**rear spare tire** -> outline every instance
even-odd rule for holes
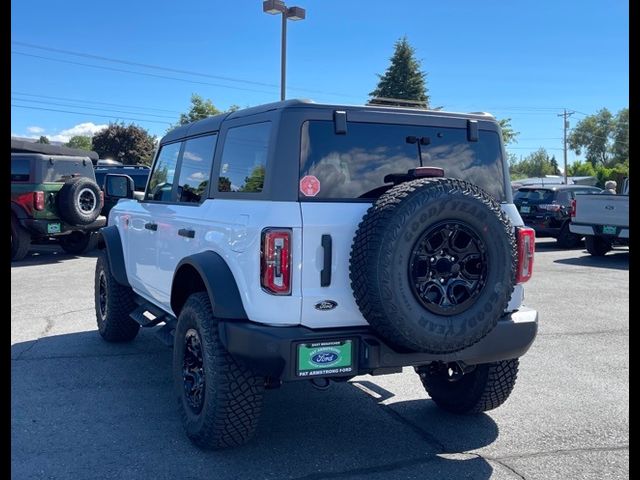
[[[492,330],[508,305],[514,287],[517,257],[514,231],[510,221],[493,198],[477,186],[461,180],[441,179],[418,179],[396,186],[380,197],[365,215],[356,232],[350,258],[350,276],[356,302],[366,320],[385,339],[400,349],[434,353],[448,353],[463,349],[477,342]]]
[[[86,225],[95,221],[99,215],[101,208],[101,200],[100,189],[96,183],[90,179],[85,177],[68,179],[59,192],[58,197],[58,207],[61,218],[72,225]]]

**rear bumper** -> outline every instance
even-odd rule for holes
[[[71,225],[59,220],[58,221],[48,220],[26,219],[20,220],[20,224],[27,230],[34,235],[41,236],[55,236],[67,234],[73,231],[95,231],[106,225],[107,221],[106,217],[100,215],[95,221],[87,225]],[[57,233],[50,233],[49,229],[49,225],[60,225],[60,231]]]
[[[353,371],[339,374],[321,375],[332,377],[370,374],[374,375],[399,372],[403,367],[424,365],[433,362],[449,362],[460,361],[470,365],[492,362],[522,357],[528,350],[536,337],[538,325],[538,311],[522,307],[520,310],[504,316],[490,333],[474,345],[457,352],[446,354],[414,353],[401,353],[391,347],[368,327],[313,330],[302,326],[292,327],[282,327],[268,326],[251,322],[229,321],[219,321],[219,332],[222,343],[233,356],[250,364],[256,373],[285,381],[303,380],[310,377],[301,377],[296,374],[297,352],[297,345],[301,343],[328,342],[338,340],[352,340],[354,345],[353,356]]]
[[[577,234],[584,235],[592,235],[603,236],[611,238],[618,238],[629,239],[629,228],[616,226],[616,234],[603,234],[603,225],[579,224],[571,223],[569,227],[570,231]]]

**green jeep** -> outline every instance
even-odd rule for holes
[[[72,254],[83,254],[95,246],[96,237],[93,233],[106,224],[106,217],[99,215],[103,204],[103,195],[95,180],[94,168],[90,159],[86,157],[55,155],[47,155],[35,153],[11,153],[11,246],[12,260],[20,260],[26,256],[32,243],[55,236],[64,250]]]

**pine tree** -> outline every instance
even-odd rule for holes
[[[415,51],[408,42],[407,38],[403,37],[395,43],[395,51],[390,60],[391,64],[383,75],[378,75],[380,80],[376,89],[369,94],[371,98],[369,104],[376,104],[429,107],[429,101],[425,78],[427,74],[420,70],[420,61],[415,59]],[[411,102],[404,102],[400,100],[408,100]]]

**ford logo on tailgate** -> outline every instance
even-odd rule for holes
[[[334,309],[337,305],[337,302],[336,302],[332,300],[324,300],[315,304],[315,309],[322,311],[330,310]]]
[[[612,205],[606,205],[604,208],[608,210],[613,210],[616,208]]]
[[[317,365],[325,365],[334,363],[338,360],[339,356],[337,352],[331,351],[321,351],[314,354],[311,358],[311,362]]]

